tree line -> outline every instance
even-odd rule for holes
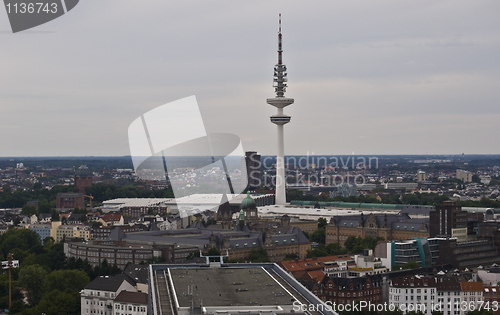
[[[64,243],[55,243],[51,236],[44,239],[43,246],[38,233],[28,229],[11,229],[0,236],[0,254],[5,261],[9,253],[13,254],[13,259],[20,262],[19,268],[12,269],[12,305],[9,310],[11,314],[31,315],[38,314],[80,314],[80,291],[92,280],[97,277],[121,273],[120,269],[115,265],[111,266],[104,260],[99,266],[92,267],[87,260],[83,261],[81,259],[67,258],[64,253]],[[8,271],[0,275],[0,309],[8,309]],[[26,292],[27,305],[23,301],[24,295],[20,291]]]

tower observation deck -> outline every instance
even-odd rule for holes
[[[274,85],[276,97],[267,99],[267,103],[277,108],[277,114],[270,117],[272,123],[277,124],[278,142],[278,150],[276,168],[276,190],[275,203],[278,205],[284,205],[286,202],[286,188],[284,164],[284,125],[290,122],[291,116],[284,115],[283,110],[285,107],[294,103],[294,99],[285,97],[285,94],[287,86],[287,69],[282,60],[282,44],[281,21],[281,13],[279,19],[278,46],[278,62],[274,68]]]

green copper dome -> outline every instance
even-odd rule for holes
[[[250,193],[248,190],[247,195],[247,196],[241,203],[241,209],[249,209],[256,208],[256,204],[254,200],[250,197]]]

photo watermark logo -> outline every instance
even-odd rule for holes
[[[311,185],[334,186],[349,184],[364,185],[370,183],[366,176],[369,173],[378,172],[379,168],[379,158],[374,156],[314,156],[314,152],[308,152],[303,156],[291,156],[285,157],[285,180],[288,186],[306,186]],[[251,163],[265,172],[273,173],[275,169],[276,158],[267,156],[262,159],[256,159],[255,156],[250,156]],[[257,177],[252,173],[250,173],[250,180],[258,186],[274,186],[282,180],[276,176],[269,176]]]
[[[207,134],[195,96],[190,96],[161,106],[145,113],[133,121],[130,125],[128,131],[129,144],[134,168],[137,176],[144,180],[167,180],[167,175],[175,197],[180,216],[184,217],[207,210],[213,209],[223,202],[223,194],[227,195],[228,200],[232,199],[234,195],[242,193],[247,186],[248,180],[246,168],[245,155],[241,141],[238,136],[226,133],[219,133]],[[199,202],[195,204],[184,202],[183,197],[193,194],[219,194],[220,199],[214,202]]]
[[[74,8],[79,2],[79,0],[4,0],[4,3],[13,33],[20,32],[43,24],[60,17]]]

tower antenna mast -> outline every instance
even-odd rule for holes
[[[278,151],[276,163],[276,187],[275,204],[280,205],[285,205],[286,201],[286,185],[284,164],[284,125],[291,121],[291,117],[283,114],[283,108],[294,103],[294,98],[286,98],[285,95],[287,84],[287,69],[282,60],[282,44],[281,21],[281,14],[279,14],[278,50],[278,62],[274,68],[274,78],[273,80],[276,97],[267,99],[267,103],[277,108],[277,114],[270,117],[272,123],[277,124],[278,147]]]

